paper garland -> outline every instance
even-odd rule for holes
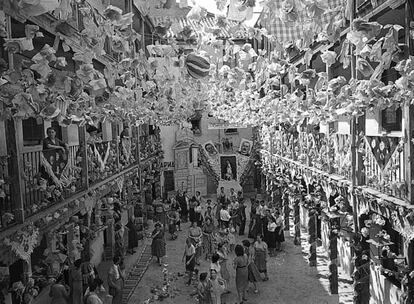
[[[110,153],[110,142],[106,143],[107,146],[103,160],[101,154],[98,150],[95,144],[93,144],[93,150],[96,157],[100,165],[100,170],[101,172],[105,171],[105,167]]]
[[[12,239],[5,239],[4,241],[5,245],[11,246],[11,249],[17,256],[25,261],[29,260],[34,249],[37,245],[38,242],[39,232],[38,228],[34,227],[28,231],[19,232],[12,236]]]
[[[56,186],[61,187],[67,184],[68,179],[66,176],[67,171],[68,173],[69,167],[70,167],[68,162],[66,162],[66,164],[61,173],[59,177],[57,177],[50,163],[46,158],[44,153],[46,153],[49,151],[45,150],[47,151],[43,151],[40,155],[41,164],[45,170],[52,179]]]

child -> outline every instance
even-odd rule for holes
[[[168,218],[169,228],[169,232],[171,236],[171,240],[175,240],[177,237],[177,217],[178,213],[175,209],[171,209],[168,214],[167,216]]]
[[[221,296],[224,292],[225,294],[226,288],[225,281],[221,278],[220,278],[218,273],[216,269],[211,269],[210,271],[211,275],[210,279],[211,285],[211,292],[212,300],[213,304],[221,304]]]
[[[189,237],[186,240],[186,244],[185,249],[182,260],[184,262],[185,260],[185,264],[186,272],[188,272],[188,279],[187,286],[191,285],[192,274],[193,274],[195,266],[195,258],[196,250]]]
[[[232,225],[228,231],[228,239],[230,248],[230,252],[234,252],[236,241],[235,233],[235,229]]]
[[[199,304],[212,304],[212,299],[211,294],[212,288],[210,279],[207,278],[207,274],[208,273],[204,272],[200,274],[199,279],[199,283],[197,287],[198,296],[199,302]]]

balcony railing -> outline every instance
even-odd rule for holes
[[[365,144],[365,162],[364,160],[366,179],[366,185],[379,191],[399,198],[404,198],[406,192],[405,171],[406,165],[404,161],[405,157],[405,152],[401,143],[400,144],[401,138],[397,138],[378,137],[379,139],[375,144],[374,142],[376,138],[369,141],[367,136]],[[386,142],[392,144],[384,144]]]
[[[144,147],[142,159],[153,154],[158,144],[153,136],[142,136],[139,143],[137,138],[89,143],[86,144],[86,152],[80,145],[71,145],[64,153],[59,149],[39,150],[34,150],[20,153],[22,166],[21,183],[22,200],[25,218],[29,218],[53,205],[71,197],[80,192],[86,190],[88,185],[92,186],[109,178],[114,175],[123,171],[138,163],[139,153],[138,149]],[[16,216],[16,204],[11,196],[8,183],[1,184],[8,179],[8,157],[2,157],[0,164],[0,229],[10,226],[14,220],[9,218],[8,214]],[[62,183],[60,187],[56,184],[55,178]],[[51,169],[55,174],[52,178],[50,174]],[[66,164],[62,159],[68,160]],[[63,167],[65,168],[62,174]]]
[[[44,155],[42,150],[39,150],[22,153],[23,167],[23,174],[22,178],[23,188],[23,204],[25,217],[29,217],[64,199],[68,198],[74,194],[86,188],[86,185],[82,181],[81,175],[82,167],[82,161],[79,155],[79,145],[71,145],[65,153],[60,154],[58,149],[50,149],[46,150]],[[52,178],[45,168],[47,162],[56,174],[56,178],[60,180],[65,184],[70,182],[70,186],[60,187],[53,183]],[[65,162],[57,163],[60,161],[54,157],[57,154],[62,155],[63,158],[67,157],[67,162],[64,167]]]
[[[0,229],[3,229],[14,224],[16,221],[14,213],[14,207],[12,203],[9,184],[7,182],[9,179],[9,158],[6,156],[0,156]]]
[[[405,155],[404,145],[406,145],[401,138],[396,137],[364,136],[357,142],[355,152],[357,161],[356,180],[359,186],[365,186],[391,196],[401,199],[405,199],[407,194],[407,189]],[[351,181],[351,169],[352,163],[351,152],[351,136],[348,134],[341,134],[335,133],[328,136],[321,133],[315,133],[299,132],[292,144],[292,135],[287,132],[276,131],[273,141],[273,153],[281,157],[286,160],[290,160],[298,165],[337,176],[339,176],[346,180]]]

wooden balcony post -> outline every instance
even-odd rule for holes
[[[11,201],[13,205],[14,214],[15,218],[18,223],[23,223],[25,219],[24,204],[24,198],[23,193],[25,192],[23,179],[22,179],[24,167],[23,160],[19,150],[19,141],[17,129],[17,125],[18,121],[14,119],[8,119],[5,121],[6,131],[6,137],[7,153],[9,157],[9,163],[8,170],[10,189]]]
[[[79,142],[79,152],[81,159],[82,157],[81,166],[82,169],[81,174],[82,184],[86,189],[89,188],[89,182],[88,161],[88,157],[87,153],[88,153],[86,137],[86,128],[83,126],[78,126]]]
[[[403,106],[403,112],[404,122],[403,135],[405,139],[404,150],[404,163],[406,164],[405,173],[405,180],[408,187],[406,199],[410,204],[414,204],[414,186],[412,182],[414,179],[414,148],[412,140],[414,136],[413,132],[414,130],[414,114],[413,107],[414,106],[410,105],[411,100],[406,100]],[[407,46],[406,48],[407,52],[406,57],[413,53],[413,46],[410,42],[410,25],[411,21],[414,17],[410,12],[410,5],[408,0],[405,4],[405,43]]]

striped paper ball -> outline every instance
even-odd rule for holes
[[[205,58],[198,56],[194,54],[189,54],[186,59],[185,65],[186,63],[187,70],[190,76],[197,79],[202,78],[203,78],[209,75],[210,65],[210,64]]]

